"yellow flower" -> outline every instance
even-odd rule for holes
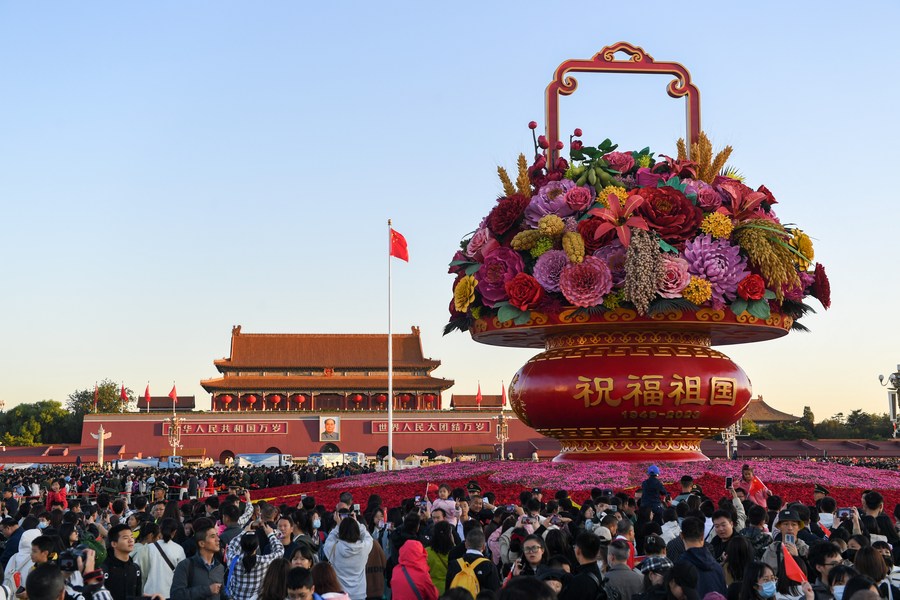
[[[456,310],[462,313],[466,312],[475,299],[475,290],[477,282],[474,276],[468,275],[461,279],[454,290],[454,305]]]
[[[471,312],[472,318],[476,319],[480,319],[482,310],[483,307],[479,306],[477,306],[473,308]]]
[[[650,155],[643,154],[638,157],[636,162],[639,167],[645,168],[650,166],[651,159]]]
[[[542,236],[553,237],[561,236],[565,230],[565,224],[559,216],[552,214],[550,215],[546,215],[538,221],[538,228],[542,235]]]
[[[609,294],[603,299],[602,303],[605,308],[612,310],[619,308],[623,300],[623,294],[621,290],[617,290]]]
[[[619,199],[621,204],[628,198],[628,194],[625,188],[618,186],[609,185],[605,187],[598,193],[597,200],[605,206],[608,206],[608,198],[610,194],[615,194]]]
[[[808,269],[814,257],[814,251],[812,242],[809,236],[799,229],[794,229],[792,238],[790,241],[790,245],[799,251],[803,256],[802,258],[796,254],[792,252],[792,258],[799,268],[804,271]]]
[[[733,230],[733,225],[730,218],[726,215],[721,213],[709,213],[702,221],[700,227],[701,231],[710,235],[714,238],[725,239],[729,237]]]
[[[690,302],[699,306],[711,299],[712,293],[712,287],[710,282],[700,277],[692,276],[690,281],[681,293],[683,297]]]

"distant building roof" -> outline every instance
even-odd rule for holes
[[[758,396],[760,397],[751,399],[744,417],[749,419],[758,424],[768,424],[780,422],[796,422],[801,418],[778,410],[764,402],[762,396]]]
[[[476,400],[476,395],[453,394],[451,397],[450,408],[477,408],[478,404]],[[502,405],[502,396],[498,395],[482,394],[481,408],[500,408]]]
[[[235,369],[311,368],[315,369],[330,368],[334,369],[361,368],[387,369],[388,334],[242,334],[240,325],[233,327],[230,358],[213,361],[220,372]],[[440,361],[423,357],[419,327],[412,327],[411,333],[392,335],[394,369],[424,368],[432,370],[440,365]]]
[[[151,396],[149,412],[171,412],[173,402],[169,396]],[[175,408],[175,412],[192,411],[195,407],[195,396],[178,396]],[[141,395],[137,400],[137,407],[139,412],[147,412],[147,400]]]
[[[339,391],[354,392],[358,391],[375,392],[386,392],[388,388],[388,380],[386,375],[375,375],[367,377],[341,376],[326,377],[322,376],[243,376],[227,375],[224,377],[202,380],[200,385],[209,392],[244,391],[293,391],[302,392]],[[401,375],[393,377],[393,388],[395,392],[421,391],[425,392],[430,391],[434,392],[444,390],[452,386],[454,381],[425,376],[405,376]],[[168,409],[171,410],[171,401]]]
[[[68,444],[66,445],[55,445],[21,446],[17,447],[7,446],[4,451],[0,451],[0,464],[26,464],[30,463],[49,464],[75,464],[79,455],[83,463],[95,463],[97,459],[97,445],[85,446],[77,444]],[[104,461],[112,461],[122,459],[125,453],[125,444],[112,444],[106,443],[104,449]]]

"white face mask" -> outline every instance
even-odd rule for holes
[[[48,523],[44,522],[39,522],[38,527],[38,528],[42,530],[46,528],[48,525]]]
[[[319,529],[321,526],[321,520],[319,519],[315,519],[312,523],[314,529]]]
[[[833,587],[833,595],[836,600],[842,600],[845,587],[844,585],[838,585]]]

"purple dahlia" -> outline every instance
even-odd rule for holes
[[[627,252],[627,248],[622,245],[620,241],[616,238],[611,242],[601,247],[592,254],[594,256],[604,261],[607,265],[611,273],[613,284],[616,287],[620,287],[624,284],[625,276],[625,261]]]
[[[741,256],[739,247],[725,240],[714,240],[708,235],[702,235],[685,243],[684,258],[688,261],[690,274],[700,277],[709,281],[712,287],[712,294],[713,306],[718,308],[723,306],[726,302],[726,296],[735,297],[738,283],[751,273],[746,269],[746,258]]]
[[[575,187],[575,183],[567,178],[559,181],[551,181],[542,186],[537,195],[533,197],[525,210],[525,220],[527,227],[536,228],[540,219],[545,216],[552,214],[562,217],[570,216],[575,211],[566,203],[566,192]]]
[[[559,281],[562,270],[568,263],[568,259],[566,253],[562,250],[549,250],[540,256],[536,262],[533,269],[533,275],[545,290],[549,292],[559,292],[560,288]]]

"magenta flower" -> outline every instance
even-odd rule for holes
[[[575,187],[575,183],[567,178],[559,181],[551,181],[542,186],[537,196],[533,197],[525,210],[525,220],[527,227],[536,228],[539,220],[543,217],[551,214],[563,217],[569,216],[574,212],[566,202],[566,193]]]
[[[562,250],[549,250],[539,257],[534,266],[533,275],[545,290],[551,292],[560,292],[560,276],[563,269],[569,262],[566,253]]]
[[[586,256],[581,264],[572,263],[563,268],[560,278],[560,288],[567,301],[576,306],[583,307],[589,307],[598,305],[606,294],[612,290],[612,276],[605,262],[593,256]]]
[[[687,261],[682,258],[666,254],[662,258],[662,272],[659,279],[657,293],[664,298],[677,298],[681,297],[681,293],[690,281],[689,265]]]
[[[524,271],[524,261],[518,252],[507,247],[498,247],[484,258],[484,263],[475,276],[478,282],[477,288],[486,306],[491,307],[496,303],[508,299],[505,289],[505,284],[519,273]]]
[[[614,287],[621,287],[625,279],[625,262],[627,250],[618,239],[613,239],[611,242],[601,247],[592,254],[594,256],[604,261],[607,265],[611,273]]]

